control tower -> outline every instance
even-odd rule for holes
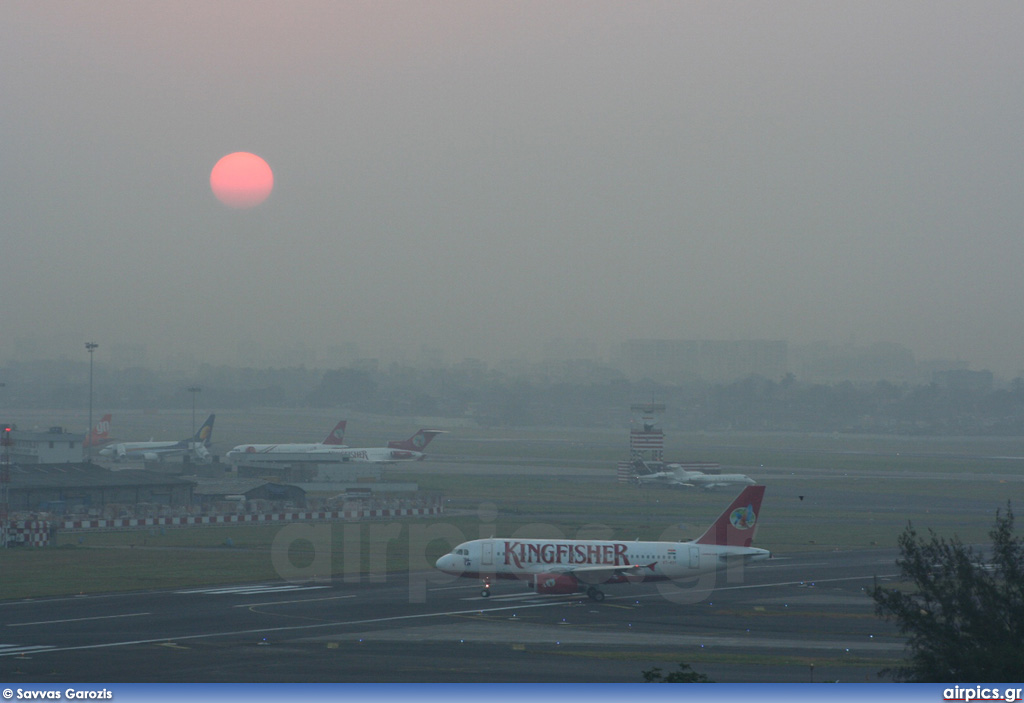
[[[638,460],[649,462],[659,462],[663,461],[664,443],[664,434],[659,424],[658,417],[665,412],[665,404],[648,403],[631,405],[632,416],[630,434],[629,460],[618,463],[618,481],[623,482],[629,482],[634,476],[633,464]]]

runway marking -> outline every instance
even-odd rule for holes
[[[0,643],[0,657],[22,655],[31,653],[47,651],[55,649],[53,646],[45,645],[38,645],[34,646],[30,645],[23,645],[6,644]]]
[[[68,623],[121,618],[150,615],[149,611],[142,613],[135,613],[105,616],[99,616],[82,618],[32,622],[22,623],[8,623],[6,627],[32,626]]]
[[[530,592],[526,593],[494,594],[488,597],[476,596],[468,596],[459,599],[465,601],[494,601],[507,602],[517,600],[540,600],[554,598],[565,594],[540,594]]]
[[[337,621],[316,624],[258,628],[197,634],[141,639],[62,647],[47,647],[45,651],[54,652],[88,650],[148,644],[175,643],[183,641],[207,639],[221,637],[236,637],[246,635],[260,635],[264,637],[272,633],[311,630],[332,627],[355,626],[407,620],[422,620],[431,618],[448,617],[506,611],[515,609],[548,607],[562,604],[565,601],[549,601],[541,603],[518,604],[486,609],[476,608],[458,611],[443,611],[357,620]]]
[[[809,579],[761,584],[752,584],[733,586],[714,587],[709,589],[691,590],[683,588],[678,589],[688,594],[698,594],[702,593],[711,594],[721,591],[743,590],[784,586],[818,584],[842,581],[893,578],[895,574],[885,575],[859,576],[822,579]],[[572,594],[538,594],[534,593],[518,594],[499,594],[495,593],[488,597],[466,597],[459,599],[465,601],[475,601],[498,600],[503,602],[518,600],[560,598],[563,602],[586,595],[582,592]],[[653,593],[606,596],[606,600],[627,599],[635,599],[653,597],[664,597],[661,592]]]
[[[337,596],[325,598],[307,599],[300,599],[285,601],[273,601],[258,603],[251,603],[234,605],[233,607],[238,608],[258,607],[272,605],[277,605],[299,603],[307,603],[354,598],[354,593],[349,595]]]
[[[276,633],[311,631],[317,629],[360,626],[393,622],[423,620],[444,617],[452,617],[466,615],[482,615],[486,613],[498,613],[509,610],[543,608],[564,605],[566,600],[562,599],[539,602],[518,603],[490,608],[473,608],[461,610],[422,613],[355,620],[344,620],[312,624],[284,626],[268,628],[266,627],[206,633],[152,638],[63,647],[49,647],[44,650],[50,652],[76,651],[168,642],[176,642],[248,635],[259,635],[263,637]],[[799,584],[799,581],[727,587],[713,590],[735,590],[751,588],[763,588]],[[856,576],[830,579],[817,579],[817,583],[872,579],[875,576]],[[608,597],[617,600],[632,598],[664,597],[657,593]]]
[[[174,591],[178,594],[202,594],[219,595],[223,594],[234,595],[256,595],[267,593],[308,590],[314,590],[330,588],[329,585],[288,584],[286,585],[257,585],[191,589]]]

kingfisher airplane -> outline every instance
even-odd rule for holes
[[[420,456],[416,459],[423,459],[422,452],[434,437],[445,432],[440,430],[421,429],[407,440],[392,440],[387,443],[388,448],[396,450],[401,450],[420,453]]]
[[[317,445],[239,445],[226,454],[229,461],[284,462],[341,463],[343,462],[362,463],[380,463],[384,464],[420,460],[424,457],[423,450],[435,436],[443,431],[422,429],[406,440],[391,440],[387,447],[373,448],[352,448],[340,443],[325,442]],[[344,421],[338,425],[344,428]]]
[[[124,460],[162,461],[169,456],[187,455],[198,461],[207,461],[211,458],[208,449],[211,439],[215,415],[211,414],[192,437],[178,441],[125,442],[110,444],[100,450],[99,455],[110,458],[117,462]]]
[[[634,477],[634,481],[639,484],[659,484],[689,487],[699,487],[705,490],[709,490],[714,488],[741,485],[751,486],[757,484],[754,480],[744,474],[706,474],[702,472],[688,470],[680,464],[665,464],[658,462],[646,462],[640,461],[635,467],[641,469]]]
[[[83,447],[98,447],[107,445],[115,441],[114,439],[109,437],[109,432],[111,424],[112,414],[109,413],[104,415],[85,438],[83,442]]]
[[[317,443],[257,444],[239,445],[228,451],[225,455],[229,461],[237,461],[243,459],[278,462],[289,461],[322,461],[309,456],[325,451],[329,448],[339,448],[344,447],[344,434],[347,422],[341,419],[321,442]]]
[[[704,534],[695,540],[680,542],[654,542],[598,540],[481,539],[464,542],[437,560],[436,567],[443,572],[457,576],[482,579],[481,597],[489,597],[492,578],[527,580],[530,588],[540,594],[569,594],[584,591],[591,600],[600,601],[605,597],[599,586],[605,584],[689,579],[718,570],[737,559],[743,562],[764,560],[771,556],[769,551],[752,546],[765,486],[749,486],[740,493]]]
[[[390,440],[386,447],[372,448],[332,448],[326,453],[332,458],[321,461],[334,461],[360,463],[371,463],[390,464],[394,463],[421,460],[425,457],[424,450],[433,438],[444,431],[428,429],[420,429],[416,433],[406,440]]]

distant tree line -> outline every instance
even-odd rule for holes
[[[851,383],[805,383],[791,374],[777,380],[753,376],[726,383],[663,384],[649,379],[633,381],[610,369],[597,369],[592,380],[565,381],[534,370],[515,373],[472,367],[425,370],[396,364],[382,369],[347,368],[324,370],[301,367],[260,369],[207,365],[192,376],[137,368],[115,370],[97,364],[92,405],[98,409],[191,408],[190,385],[201,385],[200,408],[221,410],[257,407],[318,407],[394,416],[422,416],[471,419],[483,426],[621,427],[629,418],[629,405],[639,402],[663,402],[668,409],[661,421],[667,431],[784,431],[951,435],[1024,435],[1024,379],[1017,378],[1005,388],[957,388],[937,384]],[[88,365],[66,362],[14,363],[0,369],[0,408],[79,408],[88,404]]]

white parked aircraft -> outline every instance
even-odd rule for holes
[[[741,485],[748,486],[756,485],[756,481],[744,474],[707,474],[700,471],[690,470],[679,464],[666,464],[659,462],[646,462],[640,461],[633,467],[638,470],[634,477],[635,482],[639,484],[657,484],[698,487],[708,490],[719,487],[737,486]]]
[[[482,597],[489,596],[491,579],[525,579],[536,593],[567,594],[583,591],[594,601],[604,600],[604,594],[597,586],[615,583],[689,579],[723,568],[734,560],[751,561],[768,559],[770,551],[751,547],[765,487],[753,486],[744,489],[703,535],[695,540],[684,542],[653,542],[600,540],[480,539],[462,543],[437,560],[436,567],[442,571],[456,576],[483,579]]]
[[[178,441],[121,442],[107,445],[99,452],[100,456],[111,458],[116,462],[127,460],[161,461],[170,456],[188,455],[194,460],[207,461],[211,458],[208,449],[210,444],[215,415],[211,414],[192,437]]]
[[[271,462],[323,461],[312,456],[332,448],[344,447],[344,434],[347,421],[341,419],[321,442],[317,443],[257,444],[238,445],[226,453],[226,458],[233,463],[243,459],[252,461]]]
[[[421,429],[410,438],[400,441],[390,441],[387,447],[373,448],[353,448],[342,445],[335,445],[325,442],[318,445],[239,445],[226,454],[229,461],[236,462],[242,461],[284,463],[304,462],[319,463],[380,463],[385,464],[419,460],[424,457],[423,450],[435,435],[443,432],[438,430]],[[278,450],[277,447],[302,447],[311,447],[304,450]]]

